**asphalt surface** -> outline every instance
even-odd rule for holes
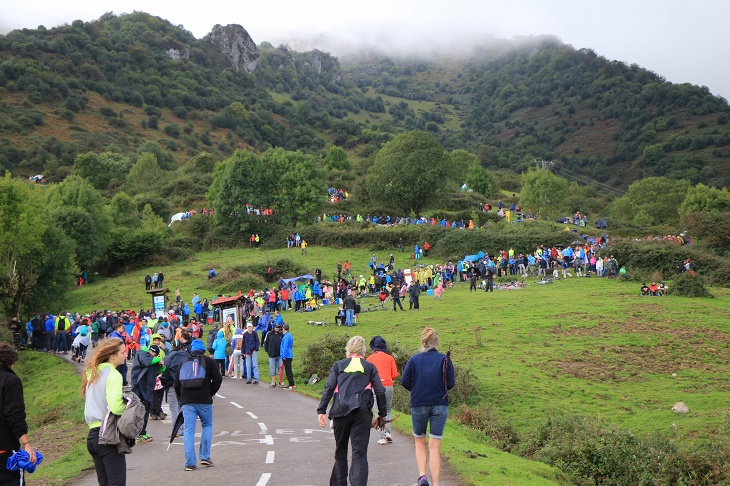
[[[168,449],[172,425],[170,419],[149,422],[148,433],[156,439],[150,443],[138,443],[127,458],[127,485],[158,484],[182,484],[186,481],[229,481],[233,484],[248,486],[319,486],[328,484],[334,460],[334,437],[329,425],[324,429],[318,425],[316,410],[319,400],[282,388],[270,388],[266,381],[258,385],[246,384],[245,380],[224,378],[222,386],[214,401],[213,438],[211,451],[212,467],[199,465],[196,471],[184,471],[183,438],[177,438]],[[416,486],[418,474],[415,460],[413,438],[393,431],[393,442],[386,445],[377,445],[378,435],[373,429],[370,436],[369,453],[369,484],[379,486]],[[460,484],[446,463],[442,461],[441,485],[451,486]],[[73,483],[82,486],[93,486],[98,484],[93,470]],[[201,428],[198,420],[196,435],[199,442]],[[162,408],[168,413],[167,403]],[[405,416],[400,420],[411,420]]]

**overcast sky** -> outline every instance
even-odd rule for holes
[[[42,0],[4,0],[0,16],[0,34],[18,28],[54,27],[77,19],[88,21],[96,19],[106,12],[125,13],[143,11],[183,26],[200,39],[216,24],[241,24],[256,42],[287,43],[317,35],[344,36],[351,41],[359,36],[391,48],[411,49],[423,45],[458,45],[468,41],[492,36],[510,39],[516,36],[551,34],[576,48],[589,48],[608,59],[634,63],[662,75],[670,82],[706,85],[712,93],[730,100],[730,0],[379,0],[344,2],[340,0],[195,0],[76,0],[69,2]]]

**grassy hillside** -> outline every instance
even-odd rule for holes
[[[361,314],[358,327],[352,331],[367,337],[381,333],[388,341],[415,348],[421,327],[433,326],[440,332],[442,348],[451,348],[456,367],[469,368],[478,381],[477,407],[486,407],[495,421],[510,426],[519,434],[528,434],[550,417],[571,414],[602,419],[640,435],[657,433],[688,449],[723,436],[727,423],[728,396],[724,378],[729,363],[730,320],[726,312],[730,292],[726,289],[713,289],[715,299],[663,298],[640,298],[637,284],[582,277],[544,286],[534,284],[522,290],[469,293],[466,284],[447,290],[439,303],[423,296],[420,313],[383,311]],[[247,249],[200,253],[189,261],[149,271],[163,270],[170,288],[179,287],[184,298],[191,298],[193,290],[210,299],[220,288],[206,279],[207,269],[213,267],[220,272],[241,262],[272,262],[285,257],[312,270],[318,266],[326,277],[333,272],[337,261],[351,260],[354,275],[363,272],[370,253],[365,250],[337,250],[310,246],[308,256],[286,249],[267,251]],[[71,293],[67,309],[85,311],[95,308],[137,308],[151,305],[143,291],[144,269],[115,279],[101,279]],[[319,341],[325,333],[346,334],[349,329],[312,327],[305,323],[311,319],[334,321],[334,307],[311,314],[285,313],[297,342],[295,352],[300,357],[306,347]],[[670,409],[678,400],[688,404],[690,414],[673,414]],[[408,265],[404,254],[396,253],[396,267]],[[295,371],[301,371],[302,361],[294,359]],[[387,252],[378,252],[378,259],[387,259]]]
[[[121,15],[106,14],[97,20],[52,28],[26,29],[0,36],[0,167],[28,177],[44,172],[53,180],[63,180],[78,153],[105,151],[109,146],[128,156],[148,141],[157,142],[178,165],[206,151],[216,160],[228,157],[237,147],[263,151],[273,146],[321,154],[332,144],[344,147],[356,161],[370,158],[382,143],[403,130],[426,130],[436,135],[446,149],[465,149],[478,155],[485,168],[522,171],[537,159],[555,160],[573,173],[623,188],[642,176],[661,175],[721,186],[730,184],[730,129],[727,102],[701,87],[668,83],[657,73],[603,58],[589,49],[576,50],[551,38],[534,38],[518,44],[506,41],[478,48],[469,56],[448,58],[391,58],[383,54],[339,59],[318,50],[302,53],[264,42],[259,46],[260,60],[254,73],[233,72],[205,42],[163,19],[139,12]],[[173,61],[167,50],[189,51],[189,56]],[[343,180],[350,190],[357,186],[359,176]]]

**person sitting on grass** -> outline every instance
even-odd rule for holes
[[[668,289],[666,285],[662,282],[658,285],[657,295],[662,296],[666,295]]]
[[[650,295],[653,296],[657,296],[658,286],[656,283],[657,282],[652,282],[650,286],[649,287]]]
[[[642,283],[641,290],[641,295],[644,296],[650,295],[650,292],[649,287],[645,284],[647,283]]]

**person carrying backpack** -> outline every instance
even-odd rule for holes
[[[202,429],[199,452],[201,465],[209,466],[213,465],[210,454],[212,440],[213,398],[220,388],[222,381],[222,376],[216,362],[211,358],[205,355],[205,344],[199,340],[194,340],[191,345],[191,357],[182,364],[175,378],[174,385],[184,417],[184,435],[185,471],[192,471],[197,469],[197,464],[195,450],[195,436],[196,420],[200,418]]]
[[[163,386],[170,410],[170,417],[173,428],[179,414],[181,413],[178,394],[175,392],[174,385],[175,377],[179,370],[181,365],[191,356],[191,352],[189,348],[183,347],[173,351],[165,357],[165,369],[160,376],[160,380]]]
[[[233,372],[232,376],[234,379],[238,378],[243,379],[246,373],[243,365],[242,367],[243,355],[243,334],[241,329],[236,329],[235,333],[231,340],[231,346],[233,350],[231,358],[233,362]]]

